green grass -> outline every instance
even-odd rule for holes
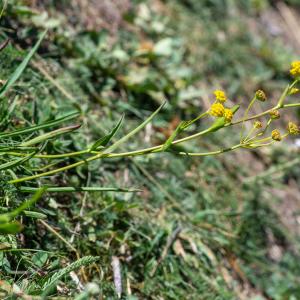
[[[299,237],[282,223],[281,211],[275,209],[277,201],[269,191],[273,188],[285,190],[292,181],[299,185],[299,164],[296,152],[286,143],[262,150],[239,150],[218,156],[194,158],[165,153],[134,157],[100,159],[63,172],[13,185],[8,181],[37,174],[82,161],[82,156],[68,156],[62,159],[31,158],[29,154],[52,153],[61,154],[78,152],[88,148],[113,147],[122,152],[165,143],[178,124],[177,120],[191,120],[205,110],[205,101],[213,89],[223,87],[238,104],[242,97],[247,104],[254,90],[263,86],[272,104],[289,79],[287,74],[290,61],[296,56],[279,40],[273,41],[265,30],[256,35],[248,29],[245,17],[258,22],[257,13],[248,1],[204,1],[199,8],[196,1],[162,1],[162,11],[155,12],[148,6],[150,18],[146,18],[135,8],[126,18],[132,27],[120,29],[114,43],[110,43],[110,34],[105,32],[77,32],[72,36],[72,29],[63,24],[48,33],[28,67],[23,69],[37,40],[38,33],[45,29],[33,17],[32,10],[15,1],[10,3],[2,19],[2,39],[11,38],[13,43],[0,52],[0,79],[13,78],[2,87],[0,147],[15,151],[15,146],[32,147],[24,150],[28,157],[0,156],[2,168],[0,182],[1,220],[22,226],[22,233],[0,235],[1,299],[15,299],[17,294],[8,289],[15,283],[24,295],[64,299],[118,299],[113,277],[112,256],[120,259],[123,290],[122,299],[240,299],[243,291],[248,293],[246,299],[298,299],[300,270],[295,262],[299,259]],[[202,152],[227,147],[239,141],[235,130],[228,128],[182,145],[179,151]],[[165,98],[169,104],[140,130],[133,131],[154,112]],[[188,136],[207,127],[206,120],[201,121],[185,130]],[[41,198],[30,200],[30,194],[42,186],[49,186]],[[275,172],[258,178],[255,164]],[[276,261],[270,254],[271,246],[278,246],[283,252]],[[154,53],[142,52],[141,48],[144,41],[153,43]],[[80,290],[69,274],[74,271],[84,288]],[[293,110],[288,116],[297,121],[297,111]],[[143,190],[137,193],[125,192],[127,188]],[[231,17],[234,9],[241,13],[241,17]],[[81,124],[74,132],[67,126]],[[58,20],[64,14],[53,9]],[[215,36],[226,36],[216,43]],[[135,135],[122,140],[130,132]],[[290,166],[285,165],[290,161],[296,162]]]

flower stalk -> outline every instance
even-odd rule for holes
[[[174,132],[166,142],[159,145],[123,152],[115,152],[118,147],[141,130],[149,123],[150,123],[163,107],[165,102],[140,125],[118,140],[108,147],[106,145],[115,134],[121,125],[123,116],[111,133],[99,140],[91,147],[76,152],[55,154],[42,153],[43,149],[39,149],[35,146],[51,138],[56,138],[62,134],[76,130],[78,126],[71,126],[58,129],[23,142],[16,146],[0,151],[0,155],[23,157],[28,157],[28,151],[25,150],[29,148],[32,154],[31,159],[37,159],[56,160],[74,157],[83,157],[78,161],[68,165],[20,178],[14,178],[8,182],[14,184],[57,174],[83,165],[99,159],[104,159],[121,158],[146,155],[165,152],[171,152],[178,155],[187,156],[197,156],[199,157],[217,155],[242,148],[251,149],[271,145],[276,141],[280,141],[290,134],[299,134],[299,127],[292,122],[289,122],[286,133],[282,134],[276,129],[273,130],[271,136],[264,136],[267,130],[280,115],[278,110],[300,107],[300,103],[284,103],[291,90],[295,89],[299,81],[298,76],[292,83],[286,87],[275,106],[260,113],[255,115],[249,116],[249,112],[256,101],[264,102],[268,99],[262,90],[257,91],[245,111],[243,118],[238,120],[232,121],[234,115],[239,108],[239,104],[231,108],[223,106],[227,100],[226,93],[219,89],[214,92],[215,98],[211,108],[190,121],[181,122]],[[211,134],[223,128],[237,125],[242,123],[241,134],[241,138],[239,144],[229,147],[209,152],[188,152],[178,151],[174,146],[193,140],[208,134]],[[185,130],[191,125],[209,115],[215,119],[211,126],[203,130],[185,137],[177,139],[176,138],[179,133]],[[256,120],[253,126],[244,138],[245,122]],[[269,116],[269,119],[264,129],[259,119],[265,116]],[[8,137],[8,134],[0,134],[0,138]],[[55,163],[47,165],[52,167]]]

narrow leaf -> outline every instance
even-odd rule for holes
[[[122,123],[124,118],[124,115],[122,115],[120,119],[116,125],[109,134],[106,135],[98,140],[92,145],[91,150],[95,150],[99,147],[102,146],[106,146],[109,142],[115,135],[121,126]]]
[[[29,160],[31,158],[36,154],[36,152],[32,152],[32,153],[25,157],[24,157],[14,160],[8,162],[0,165],[0,170],[10,169],[14,167],[18,166]]]
[[[47,217],[48,216],[44,214],[39,212],[33,211],[28,211],[26,210],[23,212],[26,217],[29,217],[37,219],[46,219]]]
[[[47,188],[39,188],[35,193],[30,199],[22,203],[19,207],[12,211],[7,213],[3,214],[0,215],[0,223],[4,223],[8,222],[12,219],[19,215],[22,212],[31,206],[42,196],[46,189]]]
[[[52,139],[66,133],[71,132],[81,127],[81,125],[73,125],[66,127],[62,128],[49,132],[48,132],[30,140],[26,142],[21,143],[20,146],[22,147],[26,147],[41,143],[41,142],[46,141],[50,139]]]
[[[13,131],[14,132],[2,133],[0,134],[0,138],[4,138],[9,137],[32,133],[32,132],[58,125],[64,122],[75,118],[79,116],[79,112],[73,112],[69,114],[60,118],[53,120],[37,125],[32,126],[25,128]]]
[[[0,234],[15,234],[22,230],[22,225],[18,222],[12,222],[10,223],[0,224]]]
[[[114,188],[112,187],[47,187],[47,192],[138,192],[142,190],[136,189]],[[19,188],[21,192],[29,193],[34,192],[38,190],[38,189],[39,188],[22,186]]]
[[[178,134],[183,131],[186,127],[187,122],[183,121],[176,127],[176,128],[171,135],[164,144],[162,150],[165,151],[172,145],[172,143]]]
[[[153,119],[159,112],[164,106],[166,103],[166,101],[164,101],[155,112],[152,113],[146,120],[133,130],[116,142],[105,150],[103,153],[109,153],[113,151],[118,147],[125,142],[134,135],[141,130],[149,123],[153,120]]]
[[[47,31],[44,31],[35,45],[29,52],[26,57],[25,57],[21,63],[16,69],[11,76],[6,82],[0,89],[0,98],[2,98],[9,89],[19,78],[25,69],[29,62],[32,57],[37,50],[41,42],[45,36]]]
[[[234,114],[239,110],[240,106],[241,105],[236,104],[238,105],[234,105],[231,109],[231,110],[233,113]]]
[[[226,122],[225,118],[223,117],[219,117],[221,118],[217,118],[214,123],[213,123],[211,127],[208,128],[208,132],[214,132],[225,126]],[[234,114],[236,113],[240,106],[238,105],[236,105],[232,107],[231,110],[233,113]]]

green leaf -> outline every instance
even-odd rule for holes
[[[217,118],[214,122],[208,129],[209,132],[214,132],[225,126],[225,118],[223,117],[219,117],[221,118]]]
[[[37,266],[40,268],[46,263],[48,258],[48,254],[45,252],[39,252],[35,253],[32,257],[32,262]]]
[[[180,123],[175,130],[167,140],[164,144],[162,150],[165,151],[169,149],[169,148],[172,144],[172,143],[178,134],[183,131],[186,127],[187,123],[188,125],[188,120],[187,122],[185,121],[184,121],[180,122]]]
[[[30,211],[24,210],[23,214],[27,217],[29,217],[37,219],[46,219],[47,217],[48,216],[44,214],[39,212],[34,211]]]
[[[91,150],[96,150],[101,146],[106,146],[109,142],[115,135],[121,126],[122,123],[124,118],[124,115],[122,115],[120,119],[114,128],[113,128],[111,132],[98,140],[92,145]]]
[[[164,101],[155,112],[152,113],[146,120],[133,130],[116,142],[105,150],[104,153],[109,153],[113,151],[123,143],[125,142],[134,135],[142,129],[149,123],[152,121],[152,120],[159,112],[164,106],[166,103],[166,101]]]
[[[241,105],[236,104],[238,105],[234,105],[231,109],[231,110],[233,113],[234,114],[239,110],[240,106]]]
[[[56,282],[66,275],[75,270],[83,266],[86,266],[91,264],[94,263],[100,259],[100,257],[85,256],[87,257],[83,257],[76,261],[72,263],[68,266],[56,272],[45,282],[43,286],[43,290],[42,299],[46,299],[44,298],[50,293]]]
[[[47,192],[111,192],[109,191],[116,192],[138,192],[142,190],[136,189],[127,189],[123,188],[103,187],[47,187]],[[39,188],[23,186],[19,188],[21,192],[29,193],[34,192],[36,192]]]
[[[10,169],[17,166],[22,164],[27,161],[31,158],[36,154],[36,152],[32,152],[32,153],[28,155],[28,156],[13,160],[14,161],[10,161],[0,165],[0,170]]]
[[[217,118],[214,123],[213,123],[211,127],[209,127],[207,131],[210,132],[214,132],[225,126],[226,122],[224,117],[219,117],[221,118]],[[240,106],[241,105],[236,105],[232,107],[231,110],[233,113],[234,115],[237,112]]]
[[[48,31],[44,31],[39,39],[33,48],[32,48],[24,59],[11,76],[6,82],[0,89],[0,98],[2,98],[13,84],[18,80],[28,64],[30,60],[33,56],[34,54],[37,50],[41,42],[45,36],[47,32]]]
[[[21,143],[19,146],[24,147],[26,147],[34,145],[40,143],[44,141],[49,141],[47,140],[52,139],[66,133],[71,132],[81,127],[81,125],[72,125],[62,128],[60,128],[56,130],[49,132],[46,133],[32,139],[26,142]]]
[[[36,131],[50,127],[58,125],[64,122],[75,118],[79,116],[79,112],[72,112],[68,114],[67,115],[57,119],[40,124],[25,128],[13,131],[14,132],[2,133],[0,134],[0,138],[5,138],[15,136],[19,136],[24,134],[28,134],[33,132]]]
[[[10,222],[12,223],[8,223],[0,224],[0,234],[15,234],[21,231],[22,227],[22,225],[18,222]]]
[[[19,207],[12,211],[4,214],[0,215],[0,223],[6,223],[17,216],[22,212],[28,208],[32,205],[42,196],[46,189],[47,188],[39,188],[32,197],[32,198],[22,203]]]
[[[205,113],[202,113],[198,116],[195,118],[191,120],[185,121],[180,122],[180,123],[172,134],[165,143],[162,150],[165,151],[166,151],[172,146],[173,149],[174,145],[172,145],[172,144],[176,136],[181,132],[185,130],[197,121],[208,114],[208,112],[203,112]]]

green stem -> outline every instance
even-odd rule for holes
[[[40,154],[34,155],[34,159],[35,158],[54,159],[65,158],[77,156],[89,153],[99,153],[94,151],[90,151],[87,149],[85,150],[83,150],[75,152],[59,154]],[[13,156],[24,156],[28,155],[26,153],[12,152],[6,152],[5,154]]]
[[[105,191],[105,192],[109,191],[124,192],[138,192],[142,190],[136,189],[114,188],[93,187],[47,187],[46,193],[47,192],[100,192]],[[20,186],[20,191],[28,193],[36,192],[39,188],[30,187],[22,186],[21,188]]]
[[[208,111],[205,112],[201,114],[197,117],[187,122],[187,126],[186,124],[185,128],[189,127],[189,126],[197,121],[202,118],[208,115]]]
[[[299,107],[300,105],[300,103],[294,103],[290,104],[286,104],[282,106],[284,107],[281,108],[288,108],[295,107]]]
[[[275,106],[270,109],[258,114],[252,116],[247,118],[248,119],[243,119],[243,118],[229,124],[225,125],[225,127],[239,124],[240,123],[252,120],[258,118],[262,117],[270,113],[270,111],[274,110],[275,109],[279,109],[295,107],[300,107],[300,103],[294,103],[292,104],[285,104],[280,107]]]
[[[283,107],[283,103],[287,96],[289,92],[298,82],[297,78],[291,85],[288,85],[282,94],[278,102],[277,107],[278,108],[279,108]]]
[[[66,166],[53,170],[38,174],[26,177],[14,179],[8,182],[13,184],[51,175],[71,169],[101,158],[111,158],[132,156],[143,155],[145,154],[162,152],[163,148],[163,144],[156,146],[134,151],[130,151],[122,153],[107,153],[107,151],[116,149],[122,139],[120,141],[105,150],[105,151],[88,158]],[[202,131],[184,138],[179,139],[172,142],[172,145],[174,145],[188,141],[211,132],[210,128]],[[235,125],[244,122],[261,117],[267,114],[276,107],[274,107],[264,112],[248,118],[239,120],[235,122],[223,125],[225,127]],[[225,150],[230,151],[231,147],[229,150],[225,149],[220,150],[212,152],[203,153],[199,153],[189,154],[192,156],[201,156],[214,155],[226,152]],[[277,109],[292,107],[300,107],[300,103],[296,103],[294,104],[286,104]],[[234,149],[241,147],[240,144],[232,147]],[[183,152],[180,152],[179,155],[189,155]]]
[[[110,153],[108,154],[104,153],[100,153],[96,155],[72,164],[57,169],[34,175],[26,177],[15,179],[8,182],[13,184],[35,179],[42,177],[51,175],[71,169],[101,158],[117,158],[133,156],[138,156],[143,155],[149,153],[155,153],[162,152],[162,145],[156,147],[148,148],[142,150],[132,151],[120,153]],[[195,154],[190,153],[191,156],[203,156],[214,155],[233,150],[240,147],[242,145],[238,145],[230,148],[220,150],[211,152],[202,153],[193,153]],[[188,153],[182,152],[177,153],[183,155],[188,155]],[[149,150],[149,149],[157,148],[154,150]]]
[[[221,149],[216,151],[200,153],[196,153],[180,152],[176,153],[176,154],[188,156],[211,156],[221,154],[227,152],[232,151],[239,148],[243,146],[242,144],[238,144],[229,148]]]
[[[249,111],[255,102],[256,100],[256,96],[254,96],[247,108],[243,117],[244,121],[243,120],[241,131],[240,138],[241,142],[243,140],[243,136],[245,128],[244,123],[247,118],[248,114]]]

